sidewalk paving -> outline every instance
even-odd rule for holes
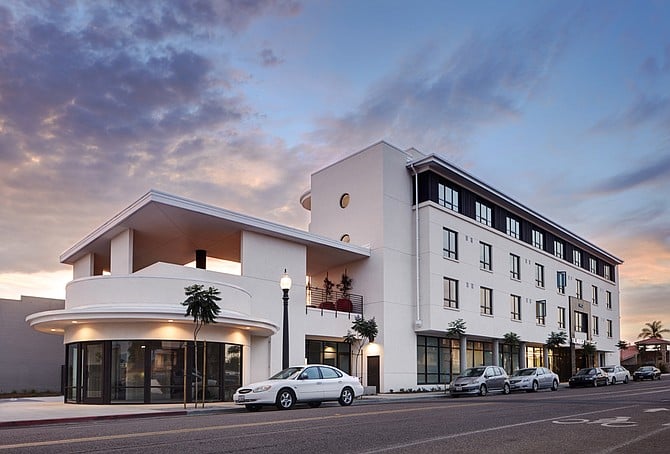
[[[0,429],[11,427],[111,419],[153,417],[203,414],[230,411],[244,411],[244,407],[235,404],[231,402],[216,402],[206,403],[204,408],[194,408],[194,403],[189,403],[185,409],[183,403],[151,404],[139,404],[129,405],[125,404],[101,405],[64,403],[62,395],[53,397],[35,397],[0,399]],[[360,397],[362,402],[387,402],[441,396],[445,395],[444,391],[439,392],[379,394]]]

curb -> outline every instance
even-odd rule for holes
[[[188,411],[184,410],[182,411],[172,411],[153,413],[135,413],[111,415],[72,417],[47,419],[29,420],[23,420],[0,422],[0,428],[7,428],[27,426],[71,423],[78,422],[111,420],[120,419],[141,418],[145,418],[167,416],[180,416],[189,415]]]

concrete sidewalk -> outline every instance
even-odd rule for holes
[[[230,411],[246,411],[243,406],[236,405],[231,402],[218,402],[206,403],[204,409],[199,406],[195,409],[193,403],[188,404],[185,410],[183,403],[118,405],[64,404],[62,395],[55,397],[36,397],[0,399],[0,428],[34,425],[110,419],[133,418],[185,415],[203,414]],[[379,394],[362,397],[354,403],[367,403],[392,402],[422,398],[428,398],[445,395],[444,391],[439,392]]]

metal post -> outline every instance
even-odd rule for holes
[[[282,368],[285,369],[289,367],[289,328],[288,313],[289,291],[288,289],[283,289],[283,328],[282,326],[283,334],[283,347],[282,364]]]

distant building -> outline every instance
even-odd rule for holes
[[[65,310],[37,313],[26,318],[36,330],[63,334],[67,355],[67,401],[88,403],[163,402],[183,400],[183,370],[195,369],[191,320],[183,316],[184,287],[196,283],[218,288],[223,298],[218,323],[204,327],[199,339],[207,339],[207,396],[214,400],[228,400],[238,385],[261,379],[282,368],[282,307],[279,279],[286,268],[293,279],[289,305],[290,363],[318,362],[331,364],[362,377],[363,384],[381,391],[441,387],[463,368],[488,363],[502,366],[509,371],[522,366],[548,365],[567,378],[574,368],[586,364],[581,345],[588,341],[597,345],[596,364],[618,364],[619,314],[618,266],[621,260],[435,155],[427,155],[380,142],[312,174],[311,188],[300,197],[301,205],[312,213],[307,232],[152,190],[64,253],[60,260],[73,266],[73,281],[68,284]],[[359,358],[344,338],[355,316],[377,319],[379,334]],[[324,279],[338,283],[343,272],[354,281],[348,295],[324,290]],[[553,352],[544,345],[550,332],[566,331],[570,342]],[[451,340],[444,334],[450,322],[461,318],[467,325],[465,337]],[[504,344],[504,336],[513,331],[522,341],[517,347]],[[186,399],[193,399],[192,374],[187,374]],[[228,272],[214,271],[213,259],[223,260]],[[202,372],[203,348],[199,348],[198,370]]]
[[[2,349],[0,353],[0,394],[16,392],[61,392],[61,369],[65,362],[62,338],[29,329],[25,321],[27,315],[40,311],[62,310],[65,304],[64,300],[43,298],[27,296],[21,296],[21,300],[5,299],[0,299],[0,335]]]

